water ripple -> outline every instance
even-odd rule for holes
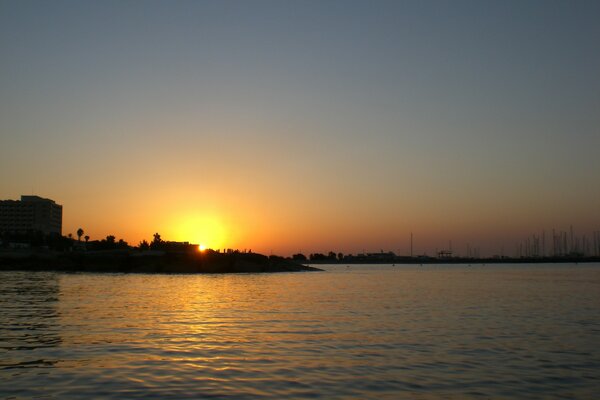
[[[226,275],[220,276],[110,275],[0,272],[0,394],[2,398],[39,398],[162,399],[210,398],[227,399],[285,398],[472,399],[504,398],[595,398],[600,382],[600,335],[599,294],[600,267],[575,268],[471,267],[467,273],[459,267],[376,267],[354,267],[351,272],[333,267],[321,274]]]

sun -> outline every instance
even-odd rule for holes
[[[214,215],[195,213],[188,213],[176,219],[173,225],[173,232],[178,241],[186,241],[191,243],[198,244],[198,250],[203,251],[210,248],[215,249],[219,249],[225,247],[227,242],[227,231],[224,224],[221,219]]]

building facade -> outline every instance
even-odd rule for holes
[[[19,233],[32,232],[41,232],[45,234],[62,234],[62,205],[57,204],[52,200],[30,195],[22,195],[20,200],[4,200],[0,201],[0,232]]]

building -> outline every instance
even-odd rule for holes
[[[62,205],[56,204],[55,201],[35,196],[22,195],[20,200],[4,200],[0,201],[0,232],[21,233],[35,231],[49,234],[53,233],[58,234],[62,234]]]

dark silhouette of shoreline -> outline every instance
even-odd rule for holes
[[[585,256],[580,253],[571,253],[558,256],[541,256],[511,257],[504,256],[484,257],[466,257],[454,256],[449,252],[440,252],[436,258],[426,255],[412,256],[397,255],[392,252],[366,253],[353,255],[331,252],[327,254],[315,253],[308,256],[299,253],[287,258],[272,255],[267,256],[247,250],[242,251],[231,249],[216,250],[208,249],[200,251],[200,246],[184,242],[164,241],[159,234],[155,233],[151,242],[143,241],[137,246],[133,247],[123,240],[111,235],[101,240],[90,241],[88,236],[83,237],[84,231],[80,228],[77,232],[77,237],[57,235],[44,235],[38,232],[30,232],[23,234],[3,234],[0,249],[0,270],[132,273],[249,273],[310,271],[321,270],[306,264],[418,264],[526,264],[549,263],[583,263],[600,262],[600,256]]]
[[[117,240],[114,235],[108,235],[105,239],[90,241],[90,236],[84,236],[84,229],[78,228],[76,240],[72,235],[44,234],[40,232],[11,233],[3,233],[0,239],[0,270],[54,271],[75,272],[147,273],[251,273],[274,272],[315,271],[321,270],[291,259],[277,256],[267,256],[249,251],[242,251],[230,249],[220,250],[205,249],[201,251],[199,246],[185,242],[164,241],[159,234],[155,233],[151,242],[143,241],[136,247],[131,246],[122,239]]]
[[[389,258],[363,258],[359,257],[339,259],[312,259],[307,263],[312,264],[531,264],[554,263],[589,263],[600,262],[600,257],[595,256],[591,257],[571,256],[549,257],[521,257],[517,258],[511,257],[495,257],[473,258],[460,257],[440,258],[423,256],[419,257],[396,256]]]
[[[118,273],[258,273],[281,272],[320,271],[319,268],[307,266],[285,258],[276,256],[267,256],[255,253],[243,253],[237,252],[223,253],[212,251],[199,252],[195,251],[170,251],[150,250],[146,251],[124,250],[103,250],[101,251],[75,252],[59,252],[47,251],[43,252],[21,251],[4,252],[0,253],[0,270],[51,271],[71,272]]]

